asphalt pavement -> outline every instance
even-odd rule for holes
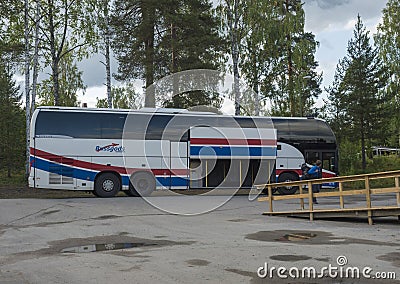
[[[161,196],[148,198],[153,205],[140,198],[117,197],[108,199],[89,198],[39,199],[0,199],[0,283],[400,283],[400,224],[396,217],[388,217],[377,220],[375,225],[369,226],[365,218],[317,220],[312,222],[306,219],[262,216],[268,204],[250,200],[244,194],[231,199],[218,196]],[[358,268],[361,275],[338,275],[334,277],[334,271],[328,271],[329,267],[337,267],[337,273],[348,268]],[[302,276],[303,269],[313,267],[317,274]],[[298,206],[295,202],[282,201],[281,206],[291,208]],[[204,209],[205,213],[189,216],[178,214],[191,211],[199,213]],[[382,275],[393,279],[392,272],[396,273],[396,279],[377,280]],[[332,203],[332,199],[319,199],[319,206],[323,206],[324,202]],[[362,275],[364,268],[370,268],[371,272]],[[352,200],[355,205],[362,200]],[[220,202],[223,206],[216,206],[216,201]]]

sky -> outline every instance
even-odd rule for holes
[[[303,0],[306,17],[306,30],[315,34],[320,46],[316,54],[316,58],[320,65],[318,71],[323,73],[323,79],[322,88],[327,87],[332,83],[337,63],[339,59],[343,58],[346,54],[347,43],[351,39],[357,16],[359,13],[368,31],[372,34],[376,33],[376,28],[382,17],[382,11],[388,1],[384,0]],[[83,80],[87,86],[85,95],[79,95],[78,100],[83,103],[87,103],[89,107],[94,107],[96,103],[96,98],[106,98],[105,75],[105,71],[104,66],[99,62],[103,60],[102,55],[94,55],[94,56],[79,63],[78,66],[83,72]],[[117,73],[117,62],[114,58],[111,63],[112,73]],[[139,92],[142,88],[142,84],[139,80],[136,85]],[[317,104],[322,104],[323,94]],[[112,84],[119,84],[114,79]]]

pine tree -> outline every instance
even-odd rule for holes
[[[0,169],[6,169],[8,177],[11,177],[13,169],[20,171],[23,167],[25,159],[25,130],[24,132],[25,118],[24,111],[20,106],[21,95],[18,88],[12,78],[9,65],[8,66],[2,62],[0,62]]]
[[[218,33],[218,22],[210,3],[206,0],[142,1],[133,0],[129,1],[116,1],[113,14],[113,25],[115,32],[115,37],[113,41],[113,45],[119,64],[117,80],[144,79],[146,89],[158,79],[177,72],[192,69],[215,69],[219,67],[219,60],[221,56],[221,46],[223,45]],[[153,92],[148,92],[145,99],[145,106],[154,108],[156,101]]]
[[[349,41],[346,56],[338,65],[337,79],[334,84],[330,89],[330,100],[338,107],[337,111],[340,115],[337,122],[343,127],[345,125],[349,134],[350,140],[361,143],[362,161],[362,167],[364,171],[366,167],[366,158],[368,145],[374,139],[381,135],[379,129],[384,129],[386,113],[380,91],[385,84],[385,69],[381,66],[383,65],[378,55],[378,50],[371,45],[369,33],[365,28],[359,15],[358,17],[353,38]]]
[[[221,69],[221,58],[225,42],[221,38],[218,31],[219,23],[210,2],[203,0],[176,0],[174,1],[166,1],[165,9],[163,10],[164,16],[164,25],[167,30],[160,44],[162,57],[167,59],[165,69],[165,75],[169,75],[186,70],[201,69],[207,69],[216,70]],[[199,105],[211,105],[219,107],[220,101],[218,97],[212,92],[207,90],[213,89],[213,85],[217,84],[217,80],[210,80],[206,82],[205,90],[180,94],[180,90],[184,89],[184,85],[189,83],[186,79],[180,80],[179,76],[173,76],[172,89],[174,95],[171,100],[163,103],[165,107],[187,108]]]
[[[146,89],[154,83],[155,78],[157,78],[156,68],[162,59],[159,54],[158,46],[161,28],[159,28],[159,22],[157,19],[159,15],[158,6],[158,0],[150,0],[146,1],[134,0],[115,0],[112,15],[112,25],[115,37],[113,39],[112,46],[119,64],[116,78],[123,81],[134,79],[144,79]],[[145,96],[145,107],[155,107],[155,99],[154,94],[150,93]]]

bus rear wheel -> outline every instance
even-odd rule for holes
[[[130,179],[130,188],[129,190],[131,195],[136,197],[143,196],[143,197],[150,196],[153,191],[155,190],[156,186],[156,182],[155,178],[153,174],[149,172],[139,172],[132,174],[132,175]]]
[[[299,179],[300,178],[296,175],[292,173],[284,173],[280,175],[279,174],[278,182],[285,182],[298,181]],[[284,187],[278,187],[278,192],[283,195],[290,195],[296,193],[296,191],[300,188],[297,186],[286,186]]]
[[[121,188],[121,184],[120,180],[115,174],[111,173],[103,173],[96,179],[94,191],[94,195],[100,197],[113,197],[118,193]]]

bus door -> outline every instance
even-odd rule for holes
[[[261,170],[272,169],[272,164],[276,157],[276,134],[274,129],[234,128],[196,127],[190,129],[190,145],[189,149],[190,153],[189,165],[190,169],[190,188],[229,188],[250,187],[256,182],[261,182],[258,173]],[[275,141],[270,145],[262,145],[267,140]],[[264,173],[266,182],[270,176]]]
[[[230,154],[226,140],[219,129],[212,127],[203,126],[205,127],[193,127],[190,129],[189,150],[189,161],[190,181],[189,188],[214,188],[222,185],[227,182],[226,175],[231,166]]]
[[[322,162],[322,168],[327,171],[334,172],[336,172],[336,155],[334,151],[330,151],[310,150],[306,150],[305,153],[305,162],[311,165],[314,165],[317,160],[321,160]]]
[[[309,150],[305,151],[305,158],[306,162],[310,165],[314,165],[317,160],[321,160],[322,162],[322,174],[323,178],[326,178],[333,177],[337,176],[337,165],[336,154],[334,151],[324,150],[322,151],[318,150]],[[332,183],[326,183],[322,184],[323,189],[324,188],[334,188],[338,187],[338,184],[334,182],[330,182]]]

